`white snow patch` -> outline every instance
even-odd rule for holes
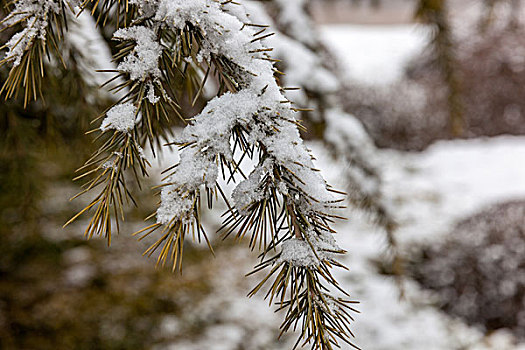
[[[160,69],[158,68],[160,56],[162,52],[160,44],[157,41],[156,34],[152,29],[141,26],[132,26],[132,27],[120,29],[114,33],[113,38],[120,41],[131,40],[135,41],[136,45],[133,50],[133,53],[126,56],[124,60],[118,66],[118,71],[129,73],[132,80],[136,80],[143,81],[147,78],[159,78],[161,74]]]
[[[349,78],[368,84],[383,84],[392,83],[402,78],[405,66],[412,57],[419,53],[428,41],[428,29],[420,25],[367,26],[363,25],[323,25],[321,29],[322,38],[326,40],[329,46],[338,56],[346,68]]]
[[[116,105],[107,112],[106,117],[103,121],[100,129],[104,132],[111,129],[114,129],[121,132],[128,132],[134,128],[135,124],[136,117],[137,111],[136,107],[131,103],[125,103]]]

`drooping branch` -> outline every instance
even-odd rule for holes
[[[344,252],[335,242],[331,225],[339,217],[331,212],[341,206],[341,195],[326,184],[299,135],[298,108],[287,98],[274,76],[280,74],[265,42],[271,36],[266,25],[253,22],[238,3],[211,0],[85,1],[81,3],[49,0],[42,2],[22,0],[15,3],[7,26],[22,24],[23,47],[12,40],[8,43],[8,62],[12,63],[14,73],[6,89],[8,95],[25,88],[27,97],[37,98],[39,80],[31,81],[33,72],[43,78],[43,58],[51,43],[59,57],[59,29],[65,28],[65,5],[76,5],[97,15],[99,26],[105,26],[111,13],[123,15],[124,20],[112,21],[117,30],[112,37],[117,43],[116,68],[106,71],[116,74],[108,83],[118,100],[96,119],[101,123],[91,133],[97,133],[101,146],[80,170],[79,179],[88,179],[80,195],[97,191],[85,209],[72,218],[68,224],[87,212],[92,214],[86,230],[86,236],[105,235],[110,243],[112,234],[123,219],[125,202],[134,202],[130,188],[130,176],[136,183],[146,176],[149,165],[142,148],[149,146],[153,151],[163,142],[181,147],[180,162],[167,170],[166,182],[161,185],[161,203],[156,213],[156,222],[139,232],[146,236],[161,234],[146,254],[158,253],[158,262],[181,267],[184,241],[190,235],[208,240],[201,221],[201,200],[207,199],[209,207],[219,194],[229,207],[222,230],[224,235],[249,236],[252,249],[259,248],[262,263],[255,270],[272,270],[252,292],[256,292],[273,277],[273,290],[268,296],[271,301],[280,299],[279,306],[286,314],[281,330],[286,331],[302,323],[300,340],[312,344],[312,348],[331,349],[341,340],[351,344],[349,327],[351,303],[330,273],[331,267],[344,267],[335,259]],[[217,94],[202,111],[192,118],[181,117],[181,99],[189,93],[193,103],[202,95],[208,77],[217,82]],[[245,177],[233,191],[233,203],[220,186],[220,180],[237,181],[239,176]],[[170,129],[178,120],[189,123],[175,140]],[[244,159],[249,159],[256,165],[247,177],[240,168]],[[27,9],[29,16],[15,17]]]
[[[77,1],[55,0],[45,0],[39,1],[21,0],[12,3],[9,7],[10,13],[0,22],[1,30],[12,29],[18,29],[0,49],[7,49],[5,56],[0,62],[0,66],[7,64],[11,65],[9,74],[0,91],[6,98],[16,97],[22,90],[24,94],[24,107],[28,104],[31,99],[35,100],[42,97],[41,90],[42,79],[45,75],[45,62],[48,57],[53,57],[57,63],[66,66],[60,52],[60,47],[67,24],[67,14],[72,10]]]
[[[321,244],[333,234],[330,224],[336,216],[329,212],[339,206],[340,199],[331,191],[313,164],[311,156],[304,146],[298,132],[295,107],[291,107],[274,77],[276,71],[262,39],[270,36],[263,25],[239,20],[239,15],[231,4],[222,5],[214,1],[159,1],[151,26],[178,31],[190,26],[200,40],[194,63],[210,67],[227,90],[209,102],[205,109],[193,118],[176,142],[182,149],[179,162],[169,174],[161,192],[161,204],[156,214],[157,222],[144,230],[144,237],[160,231],[159,239],[146,253],[151,254],[159,248],[159,263],[170,261],[174,269],[181,262],[182,243],[188,235],[206,236],[201,223],[201,198],[223,192],[218,182],[221,172],[226,180],[241,172],[234,149],[238,144],[243,156],[257,161],[253,172],[234,189],[234,206],[230,208],[224,227],[226,235],[235,232],[238,237],[251,235],[251,248],[259,245],[263,259],[273,251],[282,251],[263,263],[262,267],[285,266],[298,273],[293,281],[285,281],[286,275],[279,274],[275,282],[283,286],[280,290],[281,306],[288,310],[283,325],[283,332],[301,320],[306,326],[301,333],[301,338],[320,349],[332,349],[337,337],[350,343],[347,333],[347,320],[341,320],[330,307],[319,308],[322,299],[326,299],[329,289],[321,283],[320,275],[324,276],[325,282],[337,288],[337,283],[329,273],[331,266],[340,266],[333,257],[344,252],[332,244],[328,246]],[[293,259],[279,260],[278,256],[301,254],[308,251],[315,269],[309,264],[304,265]],[[294,249],[300,246],[304,249],[297,253]],[[327,259],[328,250],[334,255]],[[302,300],[298,303],[294,300],[300,296]],[[289,242],[301,242],[294,246]],[[305,276],[307,284],[301,283]]]

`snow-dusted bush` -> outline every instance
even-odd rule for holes
[[[424,87],[410,82],[401,81],[387,86],[365,86],[357,84],[347,85],[341,92],[344,110],[356,116],[364,125],[367,131],[377,147],[405,150],[421,150],[425,148],[433,141],[437,139],[447,138],[450,134],[447,129],[447,112],[428,118],[425,113],[426,104],[429,99]]]
[[[458,223],[444,243],[425,247],[417,247],[410,265],[410,273],[423,287],[435,291],[441,308],[452,315],[459,317],[471,324],[484,326],[488,331],[503,328],[510,328],[520,339],[525,339],[525,201],[513,201],[494,205]]]
[[[521,58],[525,49],[525,43],[523,39],[525,28],[523,23],[511,28],[488,28],[482,33],[473,30],[470,35],[461,38],[457,44],[457,69],[461,79],[461,85],[460,94],[462,103],[464,124],[462,137],[471,138],[483,136],[493,136],[503,134],[512,134],[517,135],[524,134],[525,106],[521,97],[525,92],[524,88],[525,84],[524,63]],[[433,138],[428,138],[427,143],[440,138],[451,138],[450,132],[447,134],[446,123],[447,96],[443,93],[446,88],[445,83],[435,69],[428,57],[424,57],[410,68],[408,73],[411,80],[416,82],[428,92],[435,91],[434,98],[428,100],[426,108],[418,119],[427,120],[433,118],[441,121],[442,128],[435,130],[437,135]],[[418,138],[417,134],[411,137]]]
[[[419,4],[428,6],[423,21],[433,29],[430,43],[424,52],[413,60],[407,67],[405,79],[385,88],[371,88],[351,85],[342,91],[346,111],[352,113],[362,121],[378,146],[406,150],[422,150],[437,140],[459,137],[468,138],[506,134],[520,135],[524,133],[524,105],[522,97],[525,92],[523,52],[525,48],[524,33],[524,8],[519,1],[474,1],[465,9],[460,6],[458,12],[452,3],[449,11],[443,8],[441,16],[431,9],[433,2],[421,0]],[[452,119],[457,124],[454,131]]]

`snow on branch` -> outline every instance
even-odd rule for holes
[[[159,62],[162,52],[162,48],[157,39],[157,33],[152,29],[142,26],[134,26],[129,28],[123,28],[116,31],[113,36],[113,40],[124,41],[130,41],[135,43],[134,48],[124,57],[123,61],[118,64],[117,69],[120,73],[129,75],[129,79],[145,84],[147,91],[147,100],[152,104],[156,104],[161,99],[155,93],[153,82],[158,84],[161,77],[161,71],[159,68]],[[103,121],[100,128],[104,132],[111,129],[123,132],[129,132],[135,125],[140,120],[137,116],[137,107],[130,102],[125,102],[115,106],[106,113],[106,117]]]
[[[54,59],[66,66],[60,51],[61,45],[64,38],[63,34],[67,28],[66,19],[69,11],[73,10],[74,6],[78,4],[78,0],[44,0],[40,1],[28,0],[8,1],[5,8],[10,12],[0,22],[0,31],[10,27],[18,30],[0,49],[1,50],[7,49],[4,57],[0,61],[0,67],[5,64],[10,65],[9,74],[0,90],[0,94],[4,94],[8,98],[14,97],[23,89],[25,107],[31,98],[35,100],[42,94],[41,88],[42,80],[45,75],[45,61]]]
[[[14,67],[20,65],[23,54],[28,48],[34,40],[39,40],[46,41],[47,29],[53,14],[60,14],[63,4],[63,0],[43,0],[39,1],[29,0],[20,0],[15,3],[15,7],[1,23],[2,27],[10,27],[22,22],[24,27],[21,31],[13,35],[9,41],[4,45],[8,49],[4,59],[11,62]]]
[[[157,40],[157,35],[154,30],[143,26],[132,26],[134,27],[120,29],[114,33],[113,38],[120,41],[129,40],[135,41],[136,45],[131,54],[127,55],[123,61],[118,66],[118,70],[129,74],[131,80],[136,80],[143,81],[148,78],[159,79],[161,74],[159,67],[159,61],[162,51],[161,46]]]
[[[337,200],[326,188],[326,184],[320,174],[315,170],[310,156],[303,144],[295,124],[295,112],[282,101],[286,101],[274,77],[274,67],[264,53],[266,48],[255,35],[260,28],[253,28],[244,24],[236,17],[223,11],[219,3],[214,1],[177,1],[161,1],[155,18],[164,24],[181,30],[189,23],[201,30],[204,39],[199,53],[207,62],[218,56],[226,57],[236,68],[236,73],[240,78],[239,91],[222,95],[211,101],[202,113],[196,116],[193,123],[187,127],[179,141],[180,144],[190,145],[182,153],[180,163],[169,181],[171,185],[163,189],[163,198],[158,217],[160,223],[169,222],[174,216],[182,214],[175,203],[186,204],[181,199],[202,185],[214,187],[218,172],[217,158],[221,156],[231,159],[230,141],[233,129],[239,125],[249,130],[248,137],[251,145],[263,146],[276,164],[286,167],[299,179],[300,187],[311,199],[297,198],[305,212],[323,209],[324,204]]]
[[[335,257],[346,252],[337,246],[330,226],[337,217],[331,210],[340,207],[341,193],[330,188],[314,165],[312,156],[304,145],[299,133],[298,109],[287,97],[275,77],[278,72],[265,41],[272,35],[264,24],[252,22],[241,6],[230,1],[204,0],[131,0],[130,24],[114,33],[113,38],[120,42],[118,46],[116,76],[109,82],[121,80],[111,91],[124,91],[124,96],[107,111],[100,127],[106,142],[84,166],[82,176],[92,176],[81,195],[97,187],[101,189],[88,206],[67,223],[89,210],[95,210],[85,235],[104,234],[111,241],[112,221],[123,217],[122,203],[132,199],[127,186],[127,174],[132,173],[138,182],[140,176],[147,176],[148,163],[141,149],[148,140],[151,145],[171,136],[168,130],[181,109],[178,103],[184,97],[198,99],[209,75],[216,78],[218,93],[189,123],[177,138],[168,141],[170,145],[178,145],[181,149],[179,162],[168,170],[160,192],[161,201],[156,213],[156,222],[138,232],[143,238],[160,229],[159,239],[145,252],[149,256],[158,250],[158,263],[170,262],[174,269],[181,264],[185,236],[204,237],[211,247],[201,223],[201,198],[207,196],[209,207],[219,193],[229,207],[221,231],[227,236],[233,232],[239,238],[250,235],[250,248],[258,247],[261,252],[259,270],[270,268],[270,273],[250,294],[255,294],[266,282],[273,283],[269,299],[279,299],[280,308],[287,310],[281,330],[286,331],[299,322],[303,322],[300,339],[313,342],[316,349],[330,349],[336,336],[351,345],[348,327],[351,317],[344,310],[351,301],[329,295],[334,289],[347,296],[330,272],[333,267],[343,267]],[[233,189],[231,206],[218,181],[220,174],[226,180],[235,180],[239,173],[246,178]],[[240,165],[245,156],[256,163],[251,173],[245,177]],[[34,8],[53,12],[58,2],[47,0]],[[307,70],[295,72],[298,82],[306,82]],[[305,49],[301,54],[310,58],[309,64],[314,65],[319,61]],[[323,69],[315,81],[321,81],[327,74]],[[335,83],[324,85],[327,90],[335,87]],[[344,312],[330,306],[335,302]],[[45,31],[45,22],[37,27]]]
[[[326,300],[335,300],[344,307],[351,301],[329,296],[324,281],[344,293],[329,271],[333,266],[342,267],[334,257],[345,252],[336,245],[330,225],[335,216],[329,213],[341,199],[328,186],[314,165],[310,154],[299,135],[296,109],[292,107],[275,78],[276,70],[264,42],[269,36],[264,25],[250,22],[237,5],[209,0],[161,0],[149,9],[150,27],[180,33],[189,30],[188,37],[195,38],[199,49],[190,51],[186,60],[215,71],[223,88],[190,123],[174,143],[181,147],[180,162],[174,166],[161,191],[161,203],[156,213],[158,222],[144,229],[144,237],[162,227],[160,239],[145,252],[150,255],[163,244],[157,261],[164,264],[169,258],[174,266],[180,265],[184,237],[188,234],[201,234],[200,209],[201,191],[205,190],[209,201],[219,192],[227,200],[217,181],[220,173],[231,178],[239,171],[234,149],[238,146],[246,156],[258,162],[251,174],[238,184],[233,192],[234,206],[230,208],[222,228],[227,236],[233,232],[240,238],[251,232],[251,249],[258,245],[262,252],[262,262],[256,270],[272,267],[271,273],[250,293],[255,294],[277,270],[282,269],[274,280],[270,299],[279,298],[281,309],[288,310],[282,326],[284,332],[293,324],[301,321],[309,326],[303,328],[300,338],[306,341],[313,340],[317,349],[331,349],[332,338],[337,337],[352,345],[347,332],[349,320],[348,314],[333,311]],[[134,55],[141,56],[141,46],[136,45]],[[266,253],[281,251],[265,261]]]
[[[121,132],[128,132],[133,129],[135,123],[137,111],[134,105],[130,102],[122,104],[116,105],[107,112],[107,117],[103,121],[100,128],[103,131],[114,129]]]
[[[322,260],[334,260],[336,252],[341,254],[342,250],[337,244],[333,236],[327,232],[323,232],[320,234],[311,231],[307,231],[307,240],[293,238],[283,243],[281,253],[276,263],[279,264],[285,262],[289,263],[294,266],[304,267],[313,266],[319,266]]]

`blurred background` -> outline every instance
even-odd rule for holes
[[[358,346],[370,350],[525,349],[525,3],[520,0],[264,0],[242,2],[257,21],[270,24],[277,34],[267,40],[286,75],[280,78],[283,84],[302,88],[289,94],[299,106],[316,109],[300,116],[309,131],[304,136],[328,182],[349,193],[349,208],[342,214],[351,219],[338,224],[338,243],[349,252],[344,261],[350,271],[337,271],[336,276],[360,305],[353,328]],[[111,33],[97,30],[91,17],[85,15],[73,20],[65,47],[68,70],[52,63],[43,90],[45,101],[32,102],[25,109],[20,98],[0,103],[0,349],[141,349],[222,350],[291,349],[296,339],[292,334],[279,337],[280,316],[262,298],[245,298],[256,280],[244,277],[258,260],[245,244],[214,237],[215,258],[204,244],[186,243],[183,274],[155,267],[155,259],[141,256],[148,245],[130,235],[144,226],[143,219],[156,209],[157,199],[150,188],[161,182],[161,171],[176,162],[176,150],[166,150],[153,160],[152,176],[135,193],[138,207],[129,206],[126,220],[109,248],[104,239],[87,240],[82,236],[87,222],[80,220],[64,229],[62,225],[88,203],[88,197],[69,201],[81,188],[71,178],[96,147],[86,134],[91,120],[113,102],[113,96],[98,86],[110,77],[94,70],[111,68]],[[222,207],[205,216],[210,233],[220,226]],[[7,78],[6,66],[0,67],[1,82]],[[10,36],[1,32],[2,43]]]

